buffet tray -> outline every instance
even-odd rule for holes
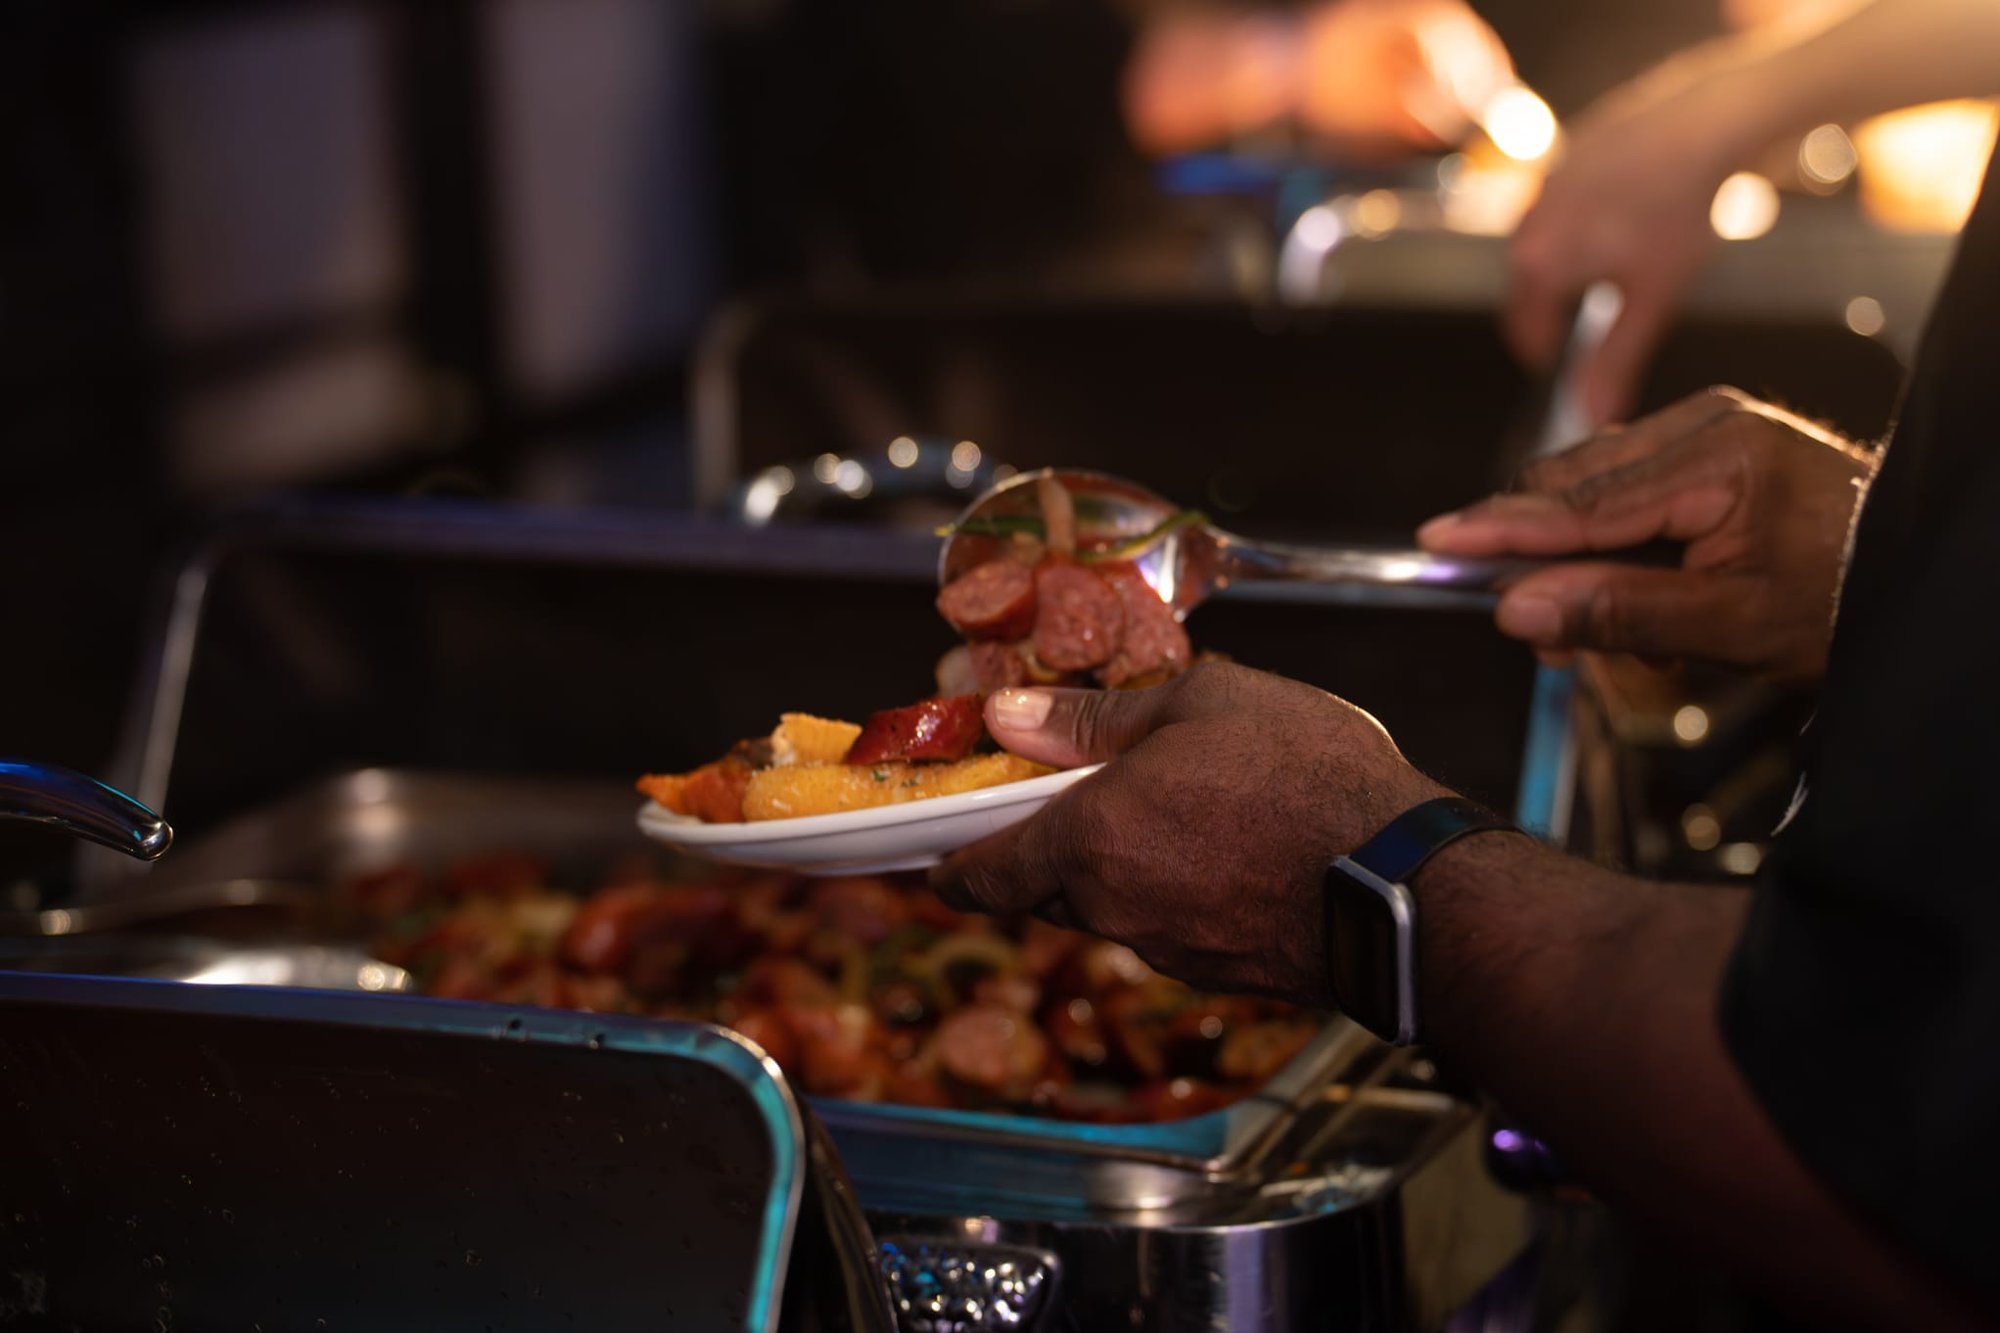
[[[558,879],[581,883],[621,856],[650,855],[667,869],[695,867],[641,838],[632,821],[638,799],[625,784],[579,779],[521,778],[366,769],[339,775],[226,822],[143,874],[105,888],[85,904],[41,912],[42,933],[77,934],[102,923],[128,932],[145,923],[182,934],[198,919],[202,933],[240,940],[246,946],[276,938],[323,938],[338,922],[332,891],[351,876],[402,864],[433,870],[464,856],[505,850],[546,857]],[[873,1191],[956,1190],[1017,1207],[1145,1210],[1254,1187],[1294,1116],[1336,1079],[1364,1079],[1387,1059],[1388,1050],[1347,1019],[1333,1016],[1315,1039],[1254,1095],[1220,1111],[1164,1124],[1104,1126],[1021,1116],[813,1099],[863,1197]]]

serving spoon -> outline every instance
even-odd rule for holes
[[[1088,470],[1043,469],[1017,475],[986,490],[945,531],[939,559],[939,583],[948,583],[982,563],[1001,555],[1022,536],[1042,538],[1042,482],[1053,478],[1068,494],[1074,506],[1077,554],[1081,560],[1116,559],[1134,562],[1160,597],[1182,618],[1219,590],[1241,582],[1273,580],[1423,590],[1457,595],[1454,600],[1491,604],[1509,583],[1551,562],[1536,559],[1451,557],[1411,548],[1301,546],[1246,539],[1218,528],[1197,511],[1186,510],[1132,481]]]

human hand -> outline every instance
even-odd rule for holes
[[[1461,137],[1493,94],[1513,82],[1512,64],[1498,36],[1461,0],[1329,0],[1296,13],[1227,14],[1182,12],[1147,26],[1125,75],[1126,120],[1140,148],[1156,154],[1182,153],[1281,124],[1293,124],[1322,146],[1351,161],[1389,161],[1441,147]]]
[[[1296,113],[1297,123],[1319,142],[1344,149],[1349,157],[1383,159],[1450,146],[1466,135],[1493,96],[1514,83],[1514,68],[1503,44],[1484,20],[1460,0],[1340,0],[1308,9],[1303,19]]]
[[[1591,285],[1610,281],[1623,295],[1619,315],[1601,343],[1577,369],[1583,407],[1595,424],[1609,423],[1630,410],[1646,365],[1672,316],[1674,307],[1719,244],[1709,216],[1717,188],[1762,146],[1748,56],[1726,43],[1686,53],[1607,95],[1571,125],[1563,154],[1515,232],[1510,252],[1511,279],[1502,324],[1516,355],[1533,368],[1549,369],[1562,355],[1578,303]]]
[[[1610,562],[1566,562],[1524,577],[1504,591],[1495,616],[1501,629],[1536,646],[1551,661],[1578,647],[1728,663],[1782,680],[1812,680],[1823,674],[1847,535],[1873,464],[1868,452],[1783,411],[1728,389],[1713,389],[1532,465],[1515,490],[1426,523],[1417,538],[1427,550],[1460,556],[1562,556],[1632,547],[1661,538],[1687,543],[1681,569],[1662,569]]]
[[[1322,877],[1333,858],[1359,846],[1404,809],[1446,792],[1407,764],[1378,722],[1363,711],[1311,686],[1238,667],[1207,665],[1153,689],[1122,692],[1037,689],[1002,690],[987,701],[988,730],[1004,747],[1025,757],[1065,767],[1110,760],[1105,770],[1076,784],[1028,820],[958,854],[932,873],[932,885],[951,906],[996,913],[1029,912],[1127,944],[1156,969],[1198,986],[1269,994],[1324,1004],[1329,990],[1323,950]]]

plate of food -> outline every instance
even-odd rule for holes
[[[934,699],[876,714],[866,726],[788,713],[768,739],[740,743],[727,757],[683,775],[647,775],[638,785],[650,799],[638,819],[645,834],[688,853],[731,864],[837,875],[921,869],[1030,815],[1066,787],[1095,771],[1095,767],[1058,771],[1004,752],[976,753],[973,747],[984,734],[979,695]],[[960,739],[888,745],[885,732]]]
[[[684,852],[725,863],[829,876],[920,869],[1028,817],[1098,766],[1058,771],[998,749],[984,730],[984,697],[996,690],[1030,684],[1142,688],[1185,671],[1194,656],[1177,612],[1164,602],[1130,547],[1078,535],[1074,507],[1060,484],[1048,479],[1037,488],[1044,517],[997,534],[974,564],[939,590],[936,609],[966,639],[937,663],[935,697],[875,713],[863,724],[788,712],[769,735],[742,741],[721,758],[687,772],[646,775],[636,785],[649,800],[638,816],[642,832]]]

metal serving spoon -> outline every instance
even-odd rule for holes
[[[1453,595],[1452,600],[1491,603],[1506,585],[1549,562],[1520,558],[1476,559],[1442,556],[1412,548],[1308,547],[1250,540],[1221,530],[1197,512],[1185,510],[1136,483],[1097,472],[1045,469],[1012,477],[977,497],[946,531],[938,565],[941,585],[1002,553],[1017,533],[1041,536],[1040,481],[1051,476],[1067,490],[1075,506],[1078,550],[1081,556],[1132,560],[1161,597],[1182,618],[1218,590],[1240,582],[1272,580],[1424,590]]]

